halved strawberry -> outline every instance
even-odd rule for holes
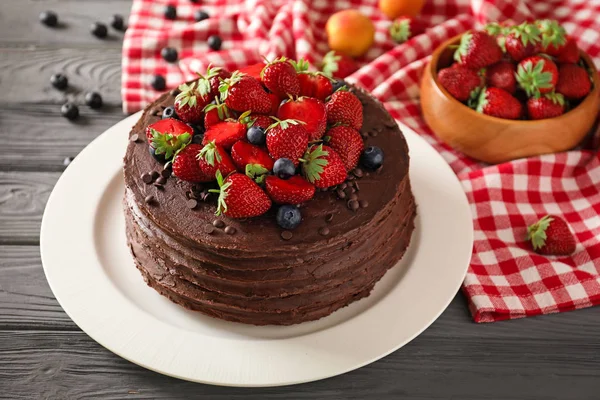
[[[270,154],[274,159],[285,158],[289,159],[297,166],[307,147],[309,141],[307,132],[302,123],[296,120],[277,120],[268,128],[266,138],[266,144]]]
[[[271,206],[271,201],[264,191],[251,179],[246,175],[238,173],[231,174],[225,180],[220,172],[216,175],[220,188],[219,190],[212,189],[209,191],[220,193],[218,203],[216,215],[223,214],[232,218],[247,218],[261,215],[268,211]]]
[[[333,92],[333,87],[330,79],[321,72],[310,72],[308,61],[301,59],[296,62],[292,61],[292,63],[297,71],[300,84],[300,96],[313,97],[323,101]]]
[[[179,118],[186,122],[194,124],[202,122],[204,115],[204,107],[212,101],[211,93],[211,89],[208,79],[201,78],[189,84],[183,84],[179,86],[180,93],[176,96],[174,106],[176,112]]]
[[[261,63],[254,64],[238,69],[238,72],[252,77],[259,81],[261,81],[261,73],[264,68],[266,64],[261,62]]]
[[[226,121],[211,125],[206,131],[203,139],[202,144],[207,144],[214,141],[218,145],[230,150],[234,143],[245,138],[247,129],[246,125],[241,122],[233,120],[226,120]]]
[[[326,138],[328,138],[327,144],[336,151],[342,160],[347,171],[350,171],[355,168],[358,162],[364,148],[364,144],[361,136],[359,132],[351,127],[343,126],[332,127],[327,133]]]
[[[164,154],[167,160],[171,159],[176,152],[185,145],[190,142],[193,135],[193,129],[188,125],[180,121],[173,118],[168,118],[157,121],[146,128],[146,135],[149,145],[155,149],[155,154]]]
[[[217,171],[219,171],[226,176],[227,175],[236,170],[236,168],[231,158],[224,148],[216,144],[212,141],[204,146],[198,154],[197,157],[198,161],[198,165],[202,174],[200,182],[209,182],[215,180]]]
[[[327,117],[325,105],[318,99],[307,97],[300,97],[296,99],[284,101],[280,107],[277,116],[281,120],[291,119],[303,122],[305,123],[304,127],[309,135],[309,141],[314,141],[320,139],[323,135],[325,131],[327,123]]]
[[[322,188],[326,188],[340,184],[345,181],[347,174],[346,169],[340,157],[331,147],[323,145],[313,145],[305,154],[302,167],[304,175],[308,181],[312,183],[317,187]]]
[[[216,124],[224,121],[232,117],[232,114],[226,105],[219,102],[218,97],[214,103],[207,105],[204,109],[205,114],[204,119],[204,124],[205,130]]]
[[[299,204],[310,200],[314,197],[315,191],[315,186],[307,181],[299,175],[296,175],[286,180],[271,175],[266,177],[265,186],[268,195],[276,204]]]
[[[265,174],[273,169],[274,161],[264,149],[258,146],[242,141],[238,141],[233,146],[231,150],[231,156],[239,172],[245,173],[253,178],[257,175]],[[247,171],[249,166],[253,171]]]
[[[202,149],[202,145],[193,143],[188,145],[177,153],[174,158],[172,165],[173,176],[174,175],[181,180],[192,182],[201,182],[205,177],[199,166],[197,158],[198,155]]]

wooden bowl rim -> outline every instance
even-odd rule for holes
[[[428,67],[430,70],[430,74],[436,86],[445,97],[463,107],[475,117],[497,123],[501,122],[507,125],[514,125],[518,124],[529,125],[549,120],[558,121],[569,118],[572,111],[581,107],[587,106],[592,104],[596,95],[597,97],[600,84],[600,80],[596,66],[588,54],[580,49],[580,55],[588,67],[592,72],[593,89],[579,105],[558,117],[535,120],[514,120],[501,118],[492,116],[477,112],[453,97],[443,86],[439,84],[437,76],[438,70],[438,65],[440,56],[444,50],[451,45],[459,43],[464,32],[442,43],[434,52]]]

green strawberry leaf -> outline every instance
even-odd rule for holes
[[[545,244],[547,238],[546,231],[550,224],[554,220],[548,214],[536,223],[528,227],[527,240],[531,240],[534,250],[542,248]]]
[[[302,169],[307,180],[312,183],[320,179],[320,177],[324,170],[324,166],[328,165],[328,161],[325,157],[329,155],[328,151],[324,150],[322,144],[313,148],[311,152],[311,149],[309,149],[302,159]]]
[[[222,159],[220,154],[217,150],[215,139],[204,146],[198,154],[197,157],[198,160],[203,159],[211,166],[215,166],[215,162],[220,163]]]

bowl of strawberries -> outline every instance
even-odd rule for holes
[[[421,100],[423,115],[427,123],[442,141],[476,159],[490,163],[499,163],[519,158],[568,150],[578,145],[594,126],[600,105],[598,72],[591,58],[577,46],[576,41],[567,35],[564,28],[556,21],[540,20],[514,25],[493,23],[478,31],[470,31],[449,40],[436,50],[424,72],[421,84]]]

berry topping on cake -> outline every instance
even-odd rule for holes
[[[252,115],[252,114],[248,117],[249,123],[249,127],[256,126],[254,127],[259,127],[266,131],[270,125],[272,125],[274,121],[271,117],[264,115],[258,114]]]
[[[281,98],[285,98],[289,96],[296,96],[299,94],[300,88],[296,71],[294,67],[287,58],[282,57],[267,64],[261,72],[261,78],[263,83],[269,91],[275,94]]]
[[[312,97],[323,101],[333,93],[333,87],[330,78],[321,72],[309,72],[309,63],[301,58],[298,62],[291,61],[297,71],[300,85],[300,96]]]
[[[182,121],[190,123],[199,123],[203,121],[205,106],[211,101],[210,92],[210,87],[209,82],[205,79],[201,78],[189,84],[183,84],[179,86],[180,93],[176,97],[174,105],[177,114]]]
[[[362,105],[356,96],[343,88],[333,93],[330,99],[326,104],[327,120],[330,125],[338,124],[347,125],[358,130],[362,127],[363,120]]]
[[[384,154],[381,148],[374,146],[370,146],[365,149],[360,158],[360,162],[363,167],[369,170],[376,170],[383,165],[384,158]]]
[[[221,81],[230,77],[232,73],[220,67],[212,67],[210,64],[205,74],[204,75],[197,73],[200,78],[208,80],[210,87],[210,97],[212,98],[219,95],[219,88]]]
[[[250,111],[255,113],[264,114],[270,112],[272,106],[271,99],[258,80],[237,71],[232,74],[231,77],[222,81],[219,87],[221,99],[230,109],[241,112]]]
[[[247,128],[245,124],[239,121],[231,120],[228,120],[212,125],[206,130],[203,141],[203,145],[213,141],[226,149],[231,149],[234,143],[245,138]]]
[[[177,151],[190,142],[193,134],[193,129],[188,125],[178,120],[172,118],[168,118],[157,121],[146,128],[146,136],[151,147],[155,148],[155,154],[164,156],[166,160],[170,160],[174,156]]]
[[[245,173],[253,179],[268,172],[273,170],[274,165],[274,161],[264,149],[258,146],[241,141],[237,141],[233,146],[231,150],[231,156],[239,172]]]
[[[322,145],[314,145],[309,148],[305,155],[302,167],[303,173],[307,180],[312,183],[317,187],[322,188],[326,188],[340,184],[346,179],[347,173],[343,162],[339,155],[330,147]]]
[[[299,204],[311,200],[315,193],[315,186],[307,181],[302,176],[296,175],[286,180],[273,176],[266,176],[265,186],[267,193],[274,203],[281,204]]]
[[[247,140],[252,144],[256,145],[260,145],[265,144],[266,138],[266,134],[265,129],[260,126],[258,126],[252,125],[247,131]]]
[[[200,167],[197,159],[198,155],[202,149],[202,146],[198,144],[190,144],[186,146],[175,155],[172,165],[172,173],[178,178],[185,181],[194,182],[202,182],[206,178]]]
[[[301,122],[294,120],[277,120],[268,128],[266,138],[266,144],[270,154],[274,159],[287,158],[291,160],[297,166],[300,159],[304,154],[308,145],[308,133]]]
[[[254,181],[244,174],[238,173],[233,173],[224,179],[221,172],[217,170],[216,177],[220,188],[219,190],[211,189],[212,193],[219,193],[216,215],[223,214],[232,218],[247,218],[261,215],[268,211],[271,206],[271,201],[267,195]]]
[[[326,140],[328,145],[335,150],[342,160],[347,171],[350,171],[357,166],[360,156],[364,148],[364,144],[361,136],[359,132],[351,127],[343,126],[337,126],[330,129],[327,133]]]
[[[219,102],[218,97],[214,103],[208,104],[204,109],[204,124],[205,130],[216,124],[224,121],[231,118],[232,114],[226,105]]]
[[[261,81],[261,73],[264,68],[267,64],[260,62],[262,63],[253,64],[246,67],[241,68],[237,71],[241,74],[247,75],[259,81]]]
[[[288,179],[296,174],[296,167],[290,159],[286,158],[280,158],[275,161],[273,171],[275,175],[281,179]]]
[[[282,120],[291,119],[304,122],[304,127],[309,135],[309,141],[313,141],[321,139],[326,129],[327,123],[327,116],[325,104],[318,99],[307,97],[298,97],[296,100],[290,99],[282,103],[278,112],[277,117]]]
[[[289,205],[282,205],[277,211],[276,219],[278,224],[281,228],[290,230],[294,229],[298,227],[302,221],[302,216],[300,211],[297,206]]]
[[[202,177],[201,182],[208,182],[216,180],[216,173],[220,170],[222,174],[227,175],[237,170],[230,155],[226,152],[224,148],[218,145],[213,141],[204,146],[197,156],[199,167],[202,173]]]

